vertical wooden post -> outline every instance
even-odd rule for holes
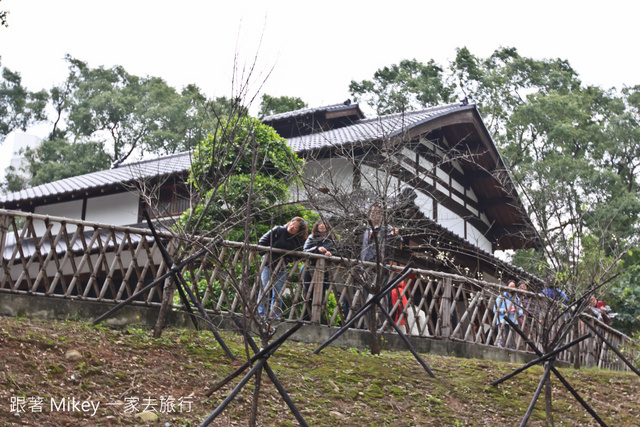
[[[574,346],[573,349],[573,365],[574,369],[580,369],[580,352],[582,347],[582,343],[579,344]],[[573,339],[579,336],[580,331],[579,330],[579,322],[576,322],[573,328],[573,333],[574,334],[570,335],[570,339]]]
[[[312,288],[313,302],[312,306],[311,321],[313,323],[320,324],[321,318],[324,292],[323,291],[324,280],[325,264],[325,259],[318,259],[316,265],[311,284]]]
[[[6,274],[10,274],[10,270],[6,264],[4,256],[4,252],[6,244],[6,239],[10,220],[9,216],[5,215],[0,215],[0,261],[2,264],[2,268],[0,268],[0,283],[5,283],[5,277],[2,277]]]
[[[447,338],[451,337],[451,315],[452,287],[452,280],[449,278],[445,278],[444,283],[443,294],[441,304],[441,333],[442,337]]]

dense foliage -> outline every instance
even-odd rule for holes
[[[246,107],[240,107],[238,101],[222,97],[208,99],[193,83],[178,91],[159,77],[140,77],[129,73],[121,66],[92,68],[85,62],[67,55],[69,73],[66,80],[47,91],[32,93],[22,86],[19,74],[3,68],[0,84],[0,140],[13,130],[25,130],[32,125],[49,121],[52,125],[51,131],[42,146],[29,148],[24,154],[26,162],[24,170],[8,170],[4,190],[14,191],[71,176],[102,170],[112,162],[122,162],[132,157],[139,158],[146,154],[163,155],[191,149],[213,131],[218,120],[236,114],[241,116],[249,114]]]
[[[36,123],[45,119],[45,114],[44,110],[47,102],[48,96],[46,91],[31,92],[22,86],[20,73],[12,71],[6,68],[2,68],[2,79],[0,82],[0,144],[7,134],[14,130],[19,130],[26,131],[27,128]]]
[[[289,148],[285,139],[281,137],[270,127],[253,118],[244,116],[234,119],[230,118],[222,120],[215,131],[199,144],[194,154],[190,182],[201,196],[200,201],[193,210],[185,213],[181,222],[183,228],[203,234],[214,230],[232,239],[243,240],[246,227],[246,217],[250,216],[252,241],[275,225],[285,224],[292,216],[301,215],[300,207],[288,205],[289,189],[296,181],[297,173],[302,164],[295,153]]]
[[[296,110],[308,107],[309,106],[298,97],[281,96],[279,97],[273,97],[267,94],[263,94],[261,101],[259,113],[260,117],[268,116],[282,113]]]

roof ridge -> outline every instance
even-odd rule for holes
[[[158,156],[150,159],[143,159],[131,162],[123,163],[118,166],[118,167],[113,169],[118,169],[123,167],[127,167],[156,161],[160,159],[168,159],[191,153],[190,151],[182,151],[182,152],[165,155]]]
[[[373,121],[377,121],[385,119],[391,119],[396,117],[411,116],[431,111],[437,111],[442,110],[456,106],[460,106],[460,102],[455,102],[457,103],[452,103],[443,105],[433,106],[417,110],[412,110],[395,113],[392,113],[384,115],[380,115],[375,117],[367,118],[359,120],[354,123],[367,123]]]
[[[308,113],[316,113],[327,110],[335,108],[339,108],[344,107],[345,109],[360,105],[357,103],[352,103],[346,104],[344,102],[315,107],[307,107],[295,110],[269,115],[270,116],[259,117],[260,122],[269,122],[277,120],[283,118],[293,116],[297,116],[302,115]]]

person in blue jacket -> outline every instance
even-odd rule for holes
[[[519,296],[512,292],[506,291],[496,299],[496,309],[498,316],[496,326],[497,341],[496,345],[499,347],[503,347],[509,334],[509,327],[505,320],[507,316],[514,324],[518,325],[518,318],[524,314],[520,302]],[[507,346],[509,348],[515,348],[515,338],[512,333]],[[512,279],[508,284],[509,289],[510,288],[516,289],[516,282]]]
[[[268,315],[276,319],[280,316],[282,301],[280,296],[286,280],[286,264],[292,261],[291,257],[287,252],[301,251],[307,236],[308,228],[305,220],[300,217],[295,217],[283,226],[276,226],[261,237],[258,244],[262,246],[285,250],[285,253],[275,252],[270,251],[264,255],[267,259],[261,274],[261,287],[258,297],[259,304],[257,313],[264,318]]]

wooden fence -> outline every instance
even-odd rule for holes
[[[149,230],[103,224],[10,211],[0,210],[0,252],[3,256],[0,272],[0,291],[50,297],[119,303],[169,270]],[[508,289],[496,284],[440,272],[414,269],[413,274],[383,302],[390,314],[410,335],[459,341],[492,346],[498,344],[498,337],[502,336],[502,345],[519,351],[529,351],[523,339],[499,323],[495,299]],[[285,321],[301,320],[311,324],[338,325],[351,318],[367,299],[361,287],[375,265],[358,261],[293,252],[294,262],[285,264],[282,260],[272,269],[284,272],[286,280],[277,297],[278,303],[270,315]],[[262,292],[261,274],[268,261],[268,248],[223,241],[182,271],[206,309],[217,314],[254,309]],[[582,342],[578,351],[570,349],[560,354],[558,359],[572,363],[577,356],[581,365],[613,369],[627,368],[600,339],[591,338]],[[540,344],[540,319],[548,299],[534,293],[517,291],[523,316],[518,316],[521,327],[533,342]],[[583,322],[589,322],[596,326],[613,345],[627,348],[630,341],[627,336],[588,316],[583,316],[583,320],[568,333],[564,343],[588,332]],[[185,255],[199,248],[185,247],[174,234],[161,231],[164,243],[175,257]],[[164,286],[158,286],[141,295],[132,304],[151,306],[161,305]],[[380,316],[378,326],[385,332],[395,333],[385,319]],[[365,315],[354,327],[364,329],[368,320]],[[390,278],[398,268],[389,266]],[[206,245],[212,243],[204,238],[200,243]]]

